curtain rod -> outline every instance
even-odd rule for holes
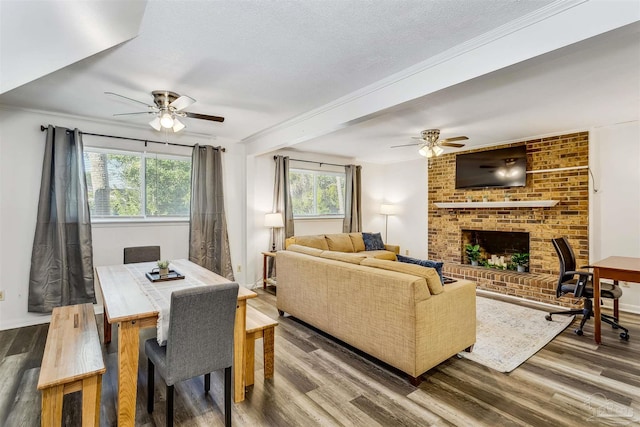
[[[297,159],[290,158],[289,160],[294,161],[310,163],[319,164],[320,166],[324,165],[328,165],[340,167],[344,167],[348,165],[341,164],[337,164],[324,162],[313,161]],[[274,160],[277,159],[277,156],[274,156]]]
[[[79,132],[84,135],[89,135],[94,136],[111,138],[128,140],[144,142],[146,147],[148,143],[160,144],[165,145],[178,146],[192,148],[195,146],[183,144],[170,142],[165,142],[150,140],[127,137],[116,136],[103,134],[99,134],[86,132]],[[221,152],[226,152],[226,149],[223,147],[215,147],[213,148],[223,151]],[[40,125],[41,131],[45,131],[49,128],[42,125]]]

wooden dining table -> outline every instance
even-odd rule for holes
[[[156,266],[155,262],[147,263],[95,267],[97,278],[102,295],[108,324],[118,324],[118,381],[117,416],[118,426],[133,426],[135,422],[139,348],[139,329],[157,326],[159,311],[139,284],[140,279],[134,271],[150,271]],[[256,293],[240,285],[239,290],[234,329],[234,379],[233,384],[234,402],[244,401],[245,392],[245,375],[244,371],[246,315],[246,299],[258,297]],[[230,281],[186,259],[171,261],[171,267],[185,276],[207,285],[213,285]]]
[[[589,265],[593,268],[593,295],[596,296],[600,295],[600,279],[605,278],[614,280],[614,284],[620,281],[625,281],[640,284],[640,258],[616,256],[612,256]],[[594,300],[594,339],[597,344],[601,344],[601,317],[600,298],[595,297]]]

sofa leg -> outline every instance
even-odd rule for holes
[[[413,386],[417,387],[421,384],[422,380],[422,378],[421,376],[415,377],[409,375],[408,377],[410,382]]]
[[[284,311],[278,309],[278,312],[279,316],[284,316]]]
[[[470,345],[472,346],[467,347],[464,351],[469,353],[473,351],[474,345]]]

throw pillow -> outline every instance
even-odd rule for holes
[[[426,267],[434,268],[437,272],[443,285],[446,283],[443,276],[443,262],[439,262],[430,260],[422,260],[401,255],[397,255],[397,261],[401,262],[420,265]]]
[[[363,232],[362,235],[366,251],[375,250],[384,250],[385,248],[382,238],[380,233],[367,233]]]

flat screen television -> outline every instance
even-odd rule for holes
[[[522,187],[526,185],[526,145],[456,155],[456,189],[481,188]]]

